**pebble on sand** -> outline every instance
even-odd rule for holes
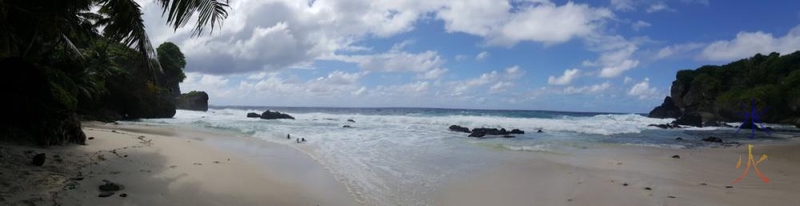
[[[679,159],[680,159],[680,156],[678,155],[673,155],[672,158]]]

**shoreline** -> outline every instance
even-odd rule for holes
[[[91,140],[87,140],[87,145],[72,145],[52,147],[45,149],[24,146],[2,145],[3,156],[15,156],[14,160],[2,163],[2,184],[14,185],[8,190],[0,192],[0,204],[120,205],[357,205],[353,198],[333,176],[313,160],[300,152],[286,146],[262,141],[253,141],[223,134],[172,127],[161,127],[85,122],[83,129]],[[122,185],[123,189],[108,197],[102,198],[98,188],[105,180]],[[48,154],[47,161],[43,167],[32,166],[27,156],[41,152]]]
[[[0,162],[0,186],[0,204],[23,205],[29,204],[92,205],[384,205],[389,203],[363,203],[323,164],[318,161],[300,145],[292,146],[210,130],[165,126],[87,122],[83,127],[88,137],[95,137],[83,145],[54,146],[48,149],[0,144],[0,157],[7,161]],[[755,204],[788,205],[799,202],[800,184],[800,141],[794,139],[787,141],[759,142],[753,149],[754,159],[765,153],[769,158],[757,166],[772,182],[766,184],[751,170],[741,182],[731,184],[745,170],[734,166],[739,155],[747,162],[747,143],[739,147],[664,148],[629,145],[602,144],[561,152],[496,150],[476,147],[488,162],[472,171],[445,179],[422,198],[431,205],[601,205],[751,205]],[[100,198],[98,187],[105,179],[123,185],[123,189],[110,197]],[[47,153],[48,159],[43,167],[30,166],[30,157],[41,152]],[[410,198],[398,194],[390,199]]]

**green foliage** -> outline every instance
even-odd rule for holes
[[[690,90],[700,93],[692,95],[700,95],[708,101],[701,102],[697,109],[705,111],[716,111],[726,118],[737,120],[741,120],[742,116],[734,113],[742,111],[741,104],[749,110],[751,100],[755,100],[756,107],[760,108],[769,107],[769,111],[764,116],[764,121],[777,122],[792,117],[800,116],[800,112],[792,109],[800,96],[800,51],[789,55],[781,56],[777,53],[771,53],[767,55],[757,54],[752,57],[732,62],[722,66],[704,66],[694,70],[683,70],[678,72],[676,76],[677,80],[685,85],[690,85]]]
[[[183,54],[178,46],[170,42],[165,42],[160,45],[157,49],[158,59],[164,72],[167,86],[176,85],[183,81],[186,77],[183,71],[186,64],[185,58]]]

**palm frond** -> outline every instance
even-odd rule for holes
[[[108,18],[104,21],[105,25],[103,33],[105,37],[122,43],[127,46],[132,47],[140,53],[144,62],[148,62],[148,67],[157,71],[161,72],[160,64],[154,63],[150,60],[156,59],[156,53],[146,33],[140,5],[133,0],[105,0],[98,12],[104,15]]]
[[[167,23],[171,25],[175,30],[186,25],[192,18],[195,13],[198,13],[197,21],[193,33],[194,36],[201,35],[206,26],[210,26],[212,33],[215,27],[221,27],[222,21],[229,15],[226,9],[228,6],[229,0],[158,0],[162,7],[162,16],[166,15],[167,19]]]

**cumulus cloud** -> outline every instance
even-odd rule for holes
[[[634,80],[630,77],[626,76],[625,78],[624,76],[623,84],[627,84],[633,81]]]
[[[563,92],[567,94],[584,94],[597,93],[605,90],[610,88],[612,86],[610,83],[606,82],[605,83],[592,85],[590,86],[579,87],[569,86],[565,88]]]
[[[514,84],[511,82],[503,81],[499,81],[501,82],[498,82],[491,87],[490,88],[489,92],[492,93],[498,93],[504,91],[509,88],[513,86]]]
[[[638,21],[633,23],[631,26],[633,30],[638,31],[644,28],[652,26],[650,23],[640,20]]]
[[[442,76],[442,75],[448,71],[448,69],[440,68],[437,68],[433,69],[423,73],[420,73],[420,75],[418,75],[418,78],[423,79],[437,79]]]
[[[523,76],[525,73],[526,72],[522,71],[518,65],[514,65],[514,66],[506,68],[505,70],[506,74],[506,77],[509,79],[517,79]]]
[[[573,80],[577,78],[581,70],[577,69],[568,69],[564,71],[563,75],[559,77],[549,76],[548,79],[548,84],[555,85],[566,85],[570,84]]]
[[[655,3],[650,5],[646,11],[648,13],[653,13],[661,11],[669,11],[674,12],[675,10],[671,8],[663,2],[657,2]]]
[[[599,59],[592,61],[584,61],[583,66],[596,66],[601,67],[599,74],[600,77],[607,78],[617,77],[626,71],[638,66],[639,61],[632,56],[638,49],[638,42],[628,40],[621,36],[595,36],[591,38],[586,38],[591,48],[590,49],[601,53]]]
[[[630,96],[635,96],[639,98],[639,99],[643,99],[658,98],[657,96],[657,92],[656,88],[650,87],[649,82],[649,78],[645,78],[643,81],[636,84],[631,87],[627,94]]]
[[[485,59],[489,57],[490,55],[490,53],[485,51],[482,52],[480,52],[477,56],[476,54],[475,60],[476,60],[480,61]]]
[[[701,58],[716,61],[727,61],[734,60],[751,56],[757,53],[767,54],[773,52],[778,52],[783,54],[787,54],[796,51],[800,46],[800,26],[796,26],[785,35],[781,37],[775,37],[773,34],[760,31],[752,32],[739,32],[733,40],[725,40],[713,42],[703,49],[701,54]]]

